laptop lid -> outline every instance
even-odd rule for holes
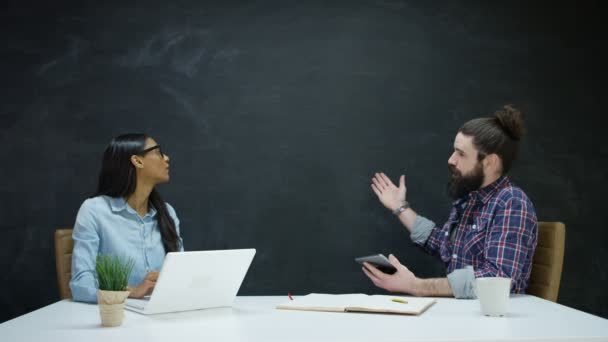
[[[125,308],[145,314],[149,314],[184,311],[218,307],[231,306],[254,257],[256,249],[237,249],[235,250],[193,251],[185,252],[171,252],[166,254],[156,285],[149,299],[145,301],[128,299]]]

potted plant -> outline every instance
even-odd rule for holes
[[[127,290],[128,280],[134,265],[134,260],[123,261],[118,256],[102,255],[98,255],[96,262],[96,275],[99,286],[98,289],[98,301],[102,323],[103,326],[111,327],[121,325],[124,317],[124,303],[130,292]]]

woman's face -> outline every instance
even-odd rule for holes
[[[143,153],[138,156],[141,163],[137,169],[139,171],[138,176],[155,184],[162,183],[169,181],[169,156],[163,153],[160,147],[155,140],[151,138],[147,138],[143,151]]]

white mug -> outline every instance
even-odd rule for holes
[[[506,315],[508,308],[508,302],[511,284],[511,279],[502,277],[484,277],[475,279],[475,292],[480,302],[482,313],[487,316],[502,316]]]

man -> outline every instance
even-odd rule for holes
[[[506,106],[492,117],[473,119],[462,126],[455,137],[453,153],[448,160],[449,177],[448,193],[454,200],[448,220],[443,226],[437,226],[431,221],[417,214],[406,200],[405,176],[401,175],[398,187],[383,173],[376,173],[372,179],[372,188],[382,204],[394,213],[409,231],[412,241],[431,254],[438,256],[447,267],[447,278],[425,279],[418,278],[391,254],[388,260],[397,268],[397,272],[391,275],[382,272],[369,263],[364,264],[363,270],[376,286],[392,292],[403,292],[418,296],[453,296],[457,298],[475,298],[473,286],[476,277],[507,277],[512,279],[511,293],[524,293],[529,280],[533,256],[537,242],[537,218],[532,204],[524,192],[509,181],[507,174],[517,155],[518,146],[523,133],[523,115],[512,106]]]

